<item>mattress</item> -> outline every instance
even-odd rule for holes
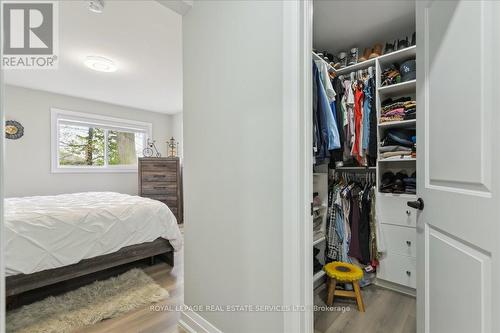
[[[182,237],[175,216],[165,204],[152,199],[110,192],[87,192],[52,196],[40,196],[5,199],[5,252],[6,275],[27,274],[77,263],[82,260],[115,252],[126,246],[153,241],[159,237],[166,238],[177,252],[182,246]]]

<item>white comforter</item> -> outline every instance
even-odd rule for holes
[[[51,196],[39,196],[5,199],[6,251],[6,275],[26,274],[76,263],[84,259],[115,252],[123,247],[151,241],[161,237],[169,240],[176,251],[182,247],[182,237],[175,216],[165,204],[151,199],[110,192],[88,192]]]

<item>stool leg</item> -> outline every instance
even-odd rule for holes
[[[327,305],[332,307],[334,298],[336,286],[336,280],[332,278],[329,278],[328,290]]]
[[[359,285],[359,281],[354,281],[353,283],[353,287],[355,292],[358,308],[360,312],[365,312],[365,310],[361,294]]]

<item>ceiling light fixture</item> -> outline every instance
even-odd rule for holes
[[[110,59],[100,56],[87,56],[84,61],[84,64],[89,68],[96,71],[105,72],[114,72],[118,69],[117,68],[116,64]]]
[[[88,1],[88,7],[90,11],[97,13],[102,13],[104,9],[104,0],[92,0]]]

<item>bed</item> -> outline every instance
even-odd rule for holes
[[[173,252],[182,248],[182,237],[175,216],[166,205],[156,200],[111,192],[86,192],[51,196],[39,196],[20,198],[10,198],[5,200],[5,247],[6,295],[10,296],[134,261],[163,254],[173,266]]]

